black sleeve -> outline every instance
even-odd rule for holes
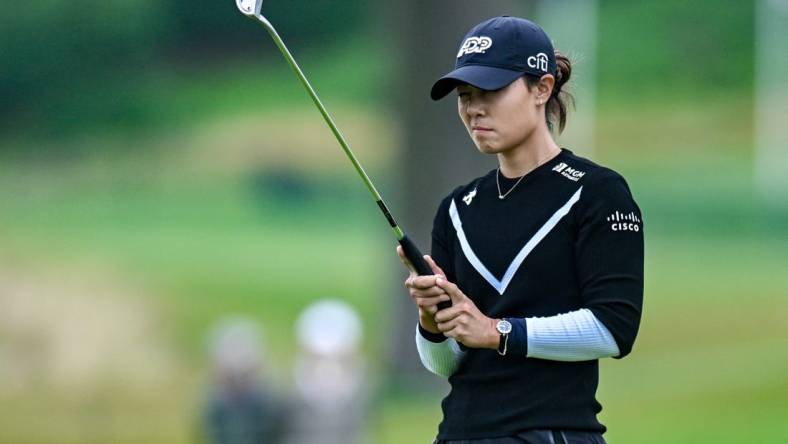
[[[450,227],[449,208],[453,193],[442,201],[434,217],[431,235],[431,256],[436,263],[445,273],[447,279],[451,282],[456,282],[455,277],[453,256],[449,234],[453,227]],[[447,339],[442,333],[432,333],[424,330],[419,323],[418,330],[423,338],[436,343],[442,342]]]
[[[451,225],[449,214],[449,209],[452,197],[455,193],[452,193],[441,202],[434,218],[432,231],[431,252],[431,257],[445,273],[447,278],[451,282],[456,282],[454,266],[454,259],[452,245],[454,244],[450,241],[453,228]]]
[[[585,185],[581,195],[577,214],[578,232],[576,247],[576,261],[584,307],[588,308],[608,328],[620,349],[619,359],[630,353],[637,334],[641,318],[643,295],[644,242],[642,216],[624,179],[614,171],[605,169],[600,171]]]

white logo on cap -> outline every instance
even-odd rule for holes
[[[478,53],[483,53],[492,46],[492,39],[486,36],[481,36],[477,37],[473,36],[466,39],[462,45],[457,56],[458,59],[465,54]]]
[[[528,66],[532,68],[538,69],[544,72],[548,72],[548,56],[544,53],[539,53],[535,56],[528,57],[527,62]]]

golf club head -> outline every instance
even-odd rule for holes
[[[237,7],[244,15],[252,17],[259,15],[260,13],[263,0],[236,0]]]

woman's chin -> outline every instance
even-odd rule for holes
[[[484,154],[496,154],[500,152],[501,151],[499,147],[498,146],[494,144],[482,143],[476,143],[476,144],[478,151]]]

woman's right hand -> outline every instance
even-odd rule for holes
[[[397,246],[397,253],[401,260],[409,270],[410,274],[404,283],[409,292],[411,298],[418,308],[419,314],[419,322],[422,328],[432,333],[441,333],[436,324],[434,318],[435,314],[439,311],[438,304],[445,301],[450,301],[449,295],[440,287],[436,285],[436,279],[438,275],[445,279],[445,274],[441,268],[435,263],[429,255],[425,255],[424,258],[433,271],[434,275],[422,276],[418,275],[404,254],[401,246]]]

